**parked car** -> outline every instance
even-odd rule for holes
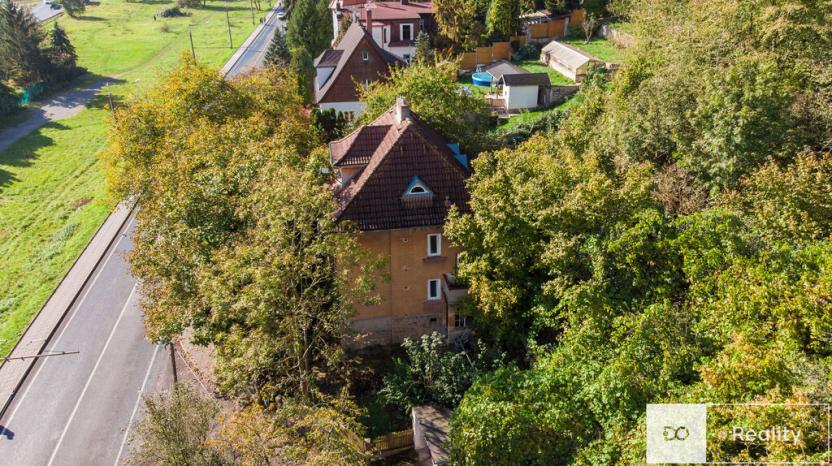
[[[278,19],[282,20],[286,18],[287,17],[287,13],[286,10],[281,7],[276,10],[276,15]]]

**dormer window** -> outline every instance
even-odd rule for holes
[[[432,196],[433,193],[423,180],[422,180],[416,175],[411,181],[408,186],[404,191],[403,196],[408,197],[415,197]]]

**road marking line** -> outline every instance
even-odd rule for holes
[[[108,263],[117,249],[121,241],[126,237],[125,233],[132,225],[135,221],[135,218],[128,222],[127,227],[116,233],[121,236],[114,245],[103,263],[101,263],[100,268],[93,279],[89,284],[84,294],[78,302],[74,306],[68,319],[52,344],[53,347],[60,342],[64,334],[79,311],[81,307]],[[14,417],[26,396],[45,365],[47,361],[42,361],[38,366],[37,370],[29,381],[26,388],[19,399],[16,400],[16,405],[13,411],[5,422],[6,427],[11,426]]]
[[[128,298],[123,308],[120,313],[118,318],[110,333],[102,350],[97,359],[92,371],[87,379],[80,395],[76,403],[53,451],[46,466],[51,466],[61,445],[66,433],[74,418],[88,388],[111,342],[117,328],[128,307],[137,288],[137,285],[134,285]]]
[[[129,420],[125,432],[116,458],[113,466],[118,466],[124,448],[127,441],[132,424],[135,417],[147,383],[157,355],[160,345],[156,345],[149,365],[146,372]]]

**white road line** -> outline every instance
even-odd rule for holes
[[[118,466],[122,454],[134,419],[144,392],[155,360],[159,349],[161,345],[156,345],[150,362],[149,364],[140,389],[124,434],[117,456],[114,463],[114,466]]]
[[[109,346],[121,320],[129,306],[138,285],[134,285],[126,302],[120,313],[118,318],[110,333],[102,350],[97,359],[92,371],[88,377],[75,405],[54,449],[46,466],[51,466],[79,407],[90,384]]]
[[[79,311],[83,303],[92,289],[121,242],[126,237],[126,233],[135,221],[133,218],[125,228],[119,231],[120,237],[118,241],[114,244],[105,261],[100,264],[100,268],[93,279],[88,285],[86,291],[82,297],[74,306],[71,314],[56,338],[51,344],[54,348],[60,342],[64,334]],[[37,370],[29,381],[26,388],[19,399],[17,399],[15,407],[8,418],[5,422],[6,427],[11,426],[15,415],[38,376],[49,359],[48,358],[39,364]]]

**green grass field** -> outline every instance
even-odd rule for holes
[[[582,50],[594,56],[599,59],[609,63],[621,63],[622,59],[622,51],[605,39],[601,38],[594,38],[588,43],[582,38],[566,38],[561,41]]]
[[[99,164],[99,153],[106,148],[108,111],[99,107],[102,99],[97,99],[94,104],[75,117],[50,124],[22,139],[9,149],[0,153],[0,317],[0,354],[7,354],[33,316],[39,309],[113,207],[105,197],[103,177]],[[123,0],[104,0],[98,5],[91,6],[78,18],[61,17],[58,21],[67,31],[77,50],[80,65],[86,67],[90,73],[77,81],[80,85],[111,77],[117,80],[108,90],[116,101],[126,101],[152,87],[168,71],[177,65],[183,51],[190,51],[188,31],[192,30],[197,61],[220,67],[236,50],[229,47],[225,7],[229,8],[234,46],[239,46],[253,29],[247,2],[207,1],[207,7],[188,11],[189,17],[154,20],[153,15],[176,3],[154,0],[127,2]]]
[[[531,73],[548,73],[552,85],[570,85],[575,83],[572,80],[562,75],[552,68],[542,63],[536,59],[531,59],[518,62],[516,64]]]

